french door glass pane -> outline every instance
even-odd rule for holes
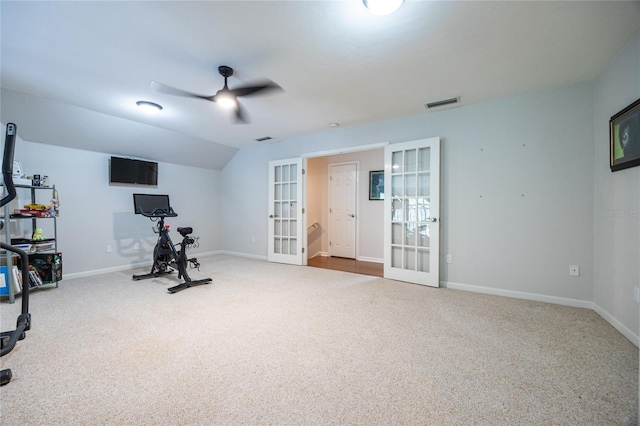
[[[296,200],[297,198],[297,183],[293,182],[290,185],[290,192],[289,199],[292,200]]]
[[[403,219],[403,215],[402,200],[400,199],[396,199],[392,200],[392,221],[402,221]]]
[[[403,171],[402,151],[392,152],[392,173],[402,173]]]
[[[402,247],[399,247],[395,246],[391,248],[391,266],[397,268],[402,268],[403,264],[402,259]]]
[[[418,176],[418,196],[427,197],[431,196],[430,195],[430,174],[428,173],[420,173]]]
[[[417,198],[417,221],[424,222],[428,221],[430,214],[430,204],[429,199],[425,198]]]
[[[404,155],[405,159],[404,164],[404,168],[403,172],[406,173],[412,173],[416,171],[416,150],[407,150]]]
[[[290,223],[290,236],[295,237],[297,237],[297,221],[295,220],[291,220]]]
[[[282,191],[281,184],[275,184],[274,197],[275,200],[281,200],[282,198]]]
[[[405,199],[405,221],[411,222],[415,222],[416,220],[417,207],[416,203],[416,199],[410,199]]]
[[[276,237],[274,239],[274,251],[276,254],[280,254],[281,252],[281,242],[280,238]]]
[[[415,271],[416,269],[415,249],[413,248],[405,248],[405,254],[404,252],[405,262],[404,269],[411,270]]]
[[[416,230],[415,224],[411,223],[406,223],[405,226],[405,240],[404,244],[407,245],[411,246],[415,246],[416,241],[415,236],[415,228]]]
[[[430,148],[420,148],[418,156],[419,156],[418,161],[418,171],[422,172],[426,172],[430,171]]]
[[[284,165],[283,167],[282,165],[282,180],[283,182],[287,182],[290,180],[289,177],[289,167],[288,165]]]
[[[426,247],[426,248],[430,247],[430,225],[426,223],[423,223],[418,225],[418,246],[421,247]]]
[[[298,254],[297,253],[297,239],[293,238],[291,239],[290,240],[290,247],[289,254],[294,255]]]
[[[393,175],[392,178],[392,196],[395,197],[400,197],[404,195],[403,192],[403,183],[402,179],[403,179],[402,175]]]
[[[415,196],[416,194],[416,175],[414,174],[408,174],[406,175],[405,176],[405,189],[404,187],[405,196]]]
[[[289,202],[290,210],[290,217],[295,219],[297,215],[297,203],[295,202],[291,202],[290,204]]]
[[[418,250],[417,261],[417,270],[421,272],[430,272],[430,254],[429,250],[420,249]]]
[[[287,179],[291,181],[296,181],[297,173],[297,166],[296,164],[292,164],[290,167],[290,179]]]
[[[402,244],[403,231],[402,230],[402,224],[400,223],[392,223],[392,232],[391,243],[395,245],[398,244]]]
[[[281,166],[277,166],[275,167],[274,176],[274,181],[277,182],[281,182],[282,180],[282,168]]]

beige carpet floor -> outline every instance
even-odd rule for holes
[[[5,425],[446,425],[637,425],[638,383],[638,349],[591,310],[443,289],[435,289],[373,277],[307,267],[298,267],[224,255],[201,258],[201,271],[192,271],[193,278],[213,277],[213,283],[170,295],[165,290],[177,282],[171,278],[131,281],[132,270],[60,282],[60,288],[33,293],[31,308],[33,328],[13,352],[1,359],[3,367],[13,369],[14,381],[0,389],[0,422]],[[20,304],[1,303],[2,331],[13,328]]]

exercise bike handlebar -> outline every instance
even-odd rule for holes
[[[7,195],[0,200],[0,206],[3,206],[13,200],[17,195],[12,175],[15,142],[16,130],[16,125],[12,123],[7,123],[6,139],[4,149],[2,169],[2,173],[4,185],[7,191]]]
[[[179,215],[170,207],[169,206],[169,210],[158,208],[154,209],[151,213],[143,211],[141,208],[138,209],[139,213],[146,217],[152,218],[156,218],[161,217],[159,218],[170,217],[176,217]]]

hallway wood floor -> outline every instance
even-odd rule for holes
[[[369,262],[337,257],[332,257],[316,256],[316,257],[308,259],[308,266],[342,271],[374,276],[383,277],[383,264],[381,263]]]

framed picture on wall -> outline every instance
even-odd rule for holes
[[[369,171],[369,200],[384,200],[384,171],[382,170],[380,171]]]
[[[640,99],[639,99],[610,118],[610,167],[612,172],[640,165]]]

